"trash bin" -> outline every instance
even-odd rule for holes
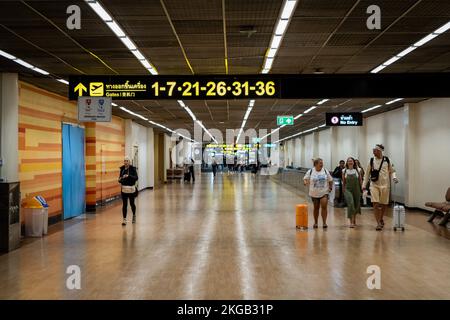
[[[26,200],[24,204],[25,230],[25,236],[30,237],[41,237],[47,233],[48,229],[48,205],[44,198],[40,196],[36,196]]]

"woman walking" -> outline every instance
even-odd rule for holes
[[[127,223],[127,212],[128,200],[129,200],[133,216],[132,223],[136,223],[136,210],[135,199],[138,193],[136,185],[138,178],[137,171],[135,167],[130,164],[130,157],[125,157],[124,161],[124,165],[120,169],[120,173],[118,181],[121,185],[121,193],[123,204],[122,209],[123,219],[122,226],[125,226]]]
[[[346,163],[345,168],[342,173],[342,177],[343,185],[344,195],[347,205],[347,217],[350,223],[349,226],[351,228],[356,228],[356,215],[361,213],[360,201],[361,197],[362,176],[358,168],[354,158],[349,157]]]
[[[311,197],[314,207],[314,223],[313,228],[318,228],[319,209],[321,209],[322,220],[324,229],[328,227],[326,222],[327,218],[328,194],[332,191],[333,183],[333,179],[329,172],[323,167],[323,159],[318,158],[313,161],[314,167],[306,172],[304,179],[304,184],[309,186],[309,194]]]

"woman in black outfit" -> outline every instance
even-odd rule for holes
[[[138,179],[137,171],[135,167],[130,164],[130,157],[125,157],[124,161],[124,165],[120,169],[119,182],[121,185],[122,190],[121,194],[123,203],[122,211],[123,215],[123,220],[122,224],[124,227],[127,223],[127,212],[128,198],[133,214],[132,223],[136,223],[136,210],[135,199],[138,193],[137,189],[135,185]]]

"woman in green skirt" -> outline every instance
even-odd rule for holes
[[[346,166],[342,173],[342,179],[343,185],[344,195],[347,205],[347,218],[349,219],[350,223],[349,227],[352,228],[356,227],[356,214],[361,214],[360,200],[361,198],[362,177],[356,165],[354,158],[350,157],[346,161]]]

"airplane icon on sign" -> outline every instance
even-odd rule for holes
[[[101,82],[91,82],[89,86],[90,92],[90,96],[103,96],[104,94],[104,84]]]

